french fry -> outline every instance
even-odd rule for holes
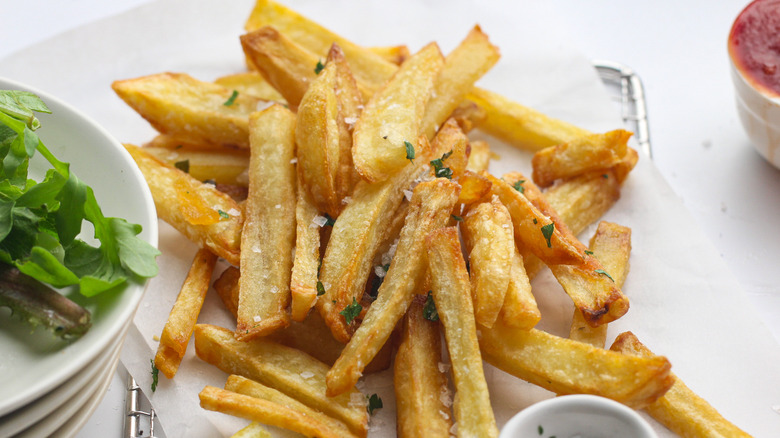
[[[318,426],[321,434],[316,436],[354,436],[347,427],[343,423],[328,416],[290,397],[279,391],[244,377],[236,375],[229,375],[224,388],[226,390],[264,400],[295,411],[320,423]],[[295,430],[288,427],[285,428]]]
[[[200,406],[205,409],[239,417],[294,431],[309,437],[330,437],[335,438],[345,436],[340,432],[330,431],[322,423],[311,417],[294,409],[261,399],[210,386],[206,386],[199,394]]]
[[[412,196],[410,209],[403,227],[396,252],[386,276],[378,292],[377,298],[370,307],[360,326],[350,340],[339,358],[328,373],[327,378],[328,395],[336,395],[344,393],[354,386],[367,364],[371,361],[388,339],[396,324],[403,316],[412,300],[415,291],[424,276],[426,267],[423,245],[423,237],[429,232],[446,224],[458,196],[459,186],[447,179],[439,178],[416,185]]]
[[[614,223],[602,221],[590,241],[589,247],[594,257],[598,259],[604,269],[612,278],[617,286],[621,288],[628,273],[629,265],[628,261],[631,249],[631,229]],[[604,349],[606,337],[607,323],[594,328],[589,325],[579,310],[574,310],[570,333],[570,339],[591,344]]]
[[[351,191],[356,180],[353,176],[354,172],[351,155],[352,139],[350,127],[344,120],[356,121],[360,113],[361,98],[340,48],[335,45],[329,54],[328,61],[324,68],[310,84],[299,105],[296,121],[296,134],[298,169],[305,187],[318,209],[326,212],[332,217],[337,217],[345,205],[341,202]]]
[[[476,173],[483,171],[488,171],[491,155],[489,144],[487,142],[479,140],[470,142],[470,153],[468,163],[466,169]]]
[[[186,74],[178,73],[163,73],[132,79],[116,81],[111,85],[116,94],[160,132],[192,143],[207,143],[215,146],[249,148],[248,116],[264,101],[257,97],[240,93],[234,97],[232,90],[216,84],[200,81]]]
[[[230,438],[272,438],[272,437],[265,427],[261,423],[254,421],[248,425],[232,435]]]
[[[511,217],[508,210],[495,198],[490,201],[481,203],[471,208],[464,217],[460,228],[468,257],[470,269],[469,273],[475,320],[481,325],[488,327],[493,325],[502,307],[509,284],[512,266],[511,262],[515,249]]]
[[[605,214],[620,197],[620,185],[613,170],[583,175],[555,185],[545,192],[545,198],[561,219],[576,236]]]
[[[368,50],[380,56],[386,61],[396,65],[401,65],[411,54],[407,46],[405,45],[397,45],[395,46],[381,46],[369,47]]]
[[[233,265],[239,265],[241,234],[243,217],[240,205],[229,196],[216,190],[212,185],[205,184],[176,168],[166,164],[137,146],[125,144],[126,148],[142,172],[153,197],[158,216],[202,248],[207,248]]]
[[[295,111],[308,88],[308,84],[316,78],[315,70],[319,59],[316,55],[303,48],[272,27],[263,27],[240,37],[241,42],[244,52],[266,81],[274,87],[284,98],[291,110]]]
[[[441,53],[436,43],[431,43],[409,58],[383,87],[369,99],[355,127],[353,137],[353,162],[362,178],[369,182],[374,183],[385,180],[403,168],[414,155],[409,153],[409,144],[416,151],[420,151],[423,146],[418,140],[428,100],[433,91],[436,78],[442,68],[444,61]]]
[[[681,380],[673,374],[674,383],[668,391],[656,401],[644,408],[652,417],[678,435],[685,437],[730,437],[747,437],[751,436],[727,420],[712,406],[693,391]],[[642,357],[657,357],[630,331],[619,334],[609,350]]]
[[[354,390],[335,397],[326,396],[325,376],[328,370],[327,365],[300,351],[262,338],[257,338],[250,341],[237,341],[230,330],[211,325],[197,324],[194,333],[196,352],[199,358],[230,374],[236,374],[272,387],[305,404],[345,423],[352,432],[360,436],[366,436],[368,417],[364,403],[366,398],[358,391]],[[356,404],[353,399],[363,401]]]
[[[499,94],[480,88],[474,88],[467,98],[485,110],[487,114],[483,122],[478,125],[479,129],[517,148],[534,152],[550,146],[571,141],[590,134],[590,132],[560,120],[554,119],[536,110],[519,104]]]
[[[174,377],[184,355],[206,295],[217,258],[213,253],[206,249],[200,249],[196,254],[191,267],[178,295],[161,334],[158,348],[154,361],[155,366],[169,379]]]
[[[511,268],[509,282],[499,317],[509,327],[528,329],[532,328],[541,320],[541,314],[538,308],[535,297],[532,293],[530,281],[526,272],[523,262],[523,258],[515,246],[511,262]]]
[[[461,43],[446,56],[444,65],[436,80],[433,95],[426,109],[422,125],[423,132],[429,139],[433,138],[438,128],[462,102],[467,93],[473,88],[473,84],[482,76],[493,67],[500,57],[498,48],[490,43],[486,34],[484,34],[479,26],[475,26]]]
[[[185,166],[189,174],[194,178],[201,181],[212,181],[218,184],[244,185],[248,184],[247,170],[249,162],[249,154],[243,150],[232,150],[223,148],[210,150],[183,146],[176,149],[157,147],[143,147],[144,151],[154,156],[160,160],[172,166]]]
[[[355,188],[350,201],[334,224],[330,238],[324,254],[320,275],[320,279],[326,293],[318,298],[316,305],[318,310],[330,328],[335,338],[344,343],[348,342],[356,327],[345,324],[343,316],[339,314],[351,303],[362,296],[378,248],[392,236],[392,224],[404,197],[404,192],[427,168],[427,161],[430,157],[430,148],[425,148],[420,160],[405,167],[395,176],[381,183],[371,184],[361,181]]]
[[[523,175],[517,172],[511,172],[504,175],[502,179],[506,184],[514,186],[521,185],[525,197],[554,223],[555,229],[559,231],[565,240],[572,243],[582,254],[582,262],[575,264],[547,263],[551,271],[587,322],[593,327],[613,321],[619,318],[627,312],[629,307],[629,300],[622,292],[614,280],[594,256],[590,255],[586,248],[573,234],[565,223],[552,208],[539,189],[532,181],[528,181]]]
[[[425,239],[428,262],[432,283],[432,293],[443,328],[451,363],[455,390],[454,416],[458,426],[458,436],[491,437],[498,437],[498,431],[490,402],[488,390],[483,369],[471,296],[468,275],[461,251],[456,227],[448,227],[432,231]]]
[[[339,356],[344,347],[343,344],[334,339],[322,318],[317,312],[312,312],[302,321],[292,321],[289,326],[269,334],[266,338],[301,351],[328,365],[332,365]],[[227,308],[235,317],[237,313],[238,297],[238,281],[240,273],[236,267],[228,267],[214,283],[214,288]],[[392,345],[388,342],[372,361],[366,366],[365,373],[371,373],[388,369],[392,360]]]
[[[274,105],[263,111],[254,113],[250,118],[250,136],[251,154],[249,172],[249,195],[245,208],[245,219],[241,240],[242,247],[240,265],[242,275],[239,282],[240,291],[236,331],[236,339],[247,340],[270,333],[289,324],[289,315],[286,308],[290,301],[290,282],[292,263],[292,252],[295,242],[295,204],[296,176],[293,162],[295,143],[294,136],[295,116],[280,105]]]
[[[518,246],[527,249],[548,264],[578,264],[583,262],[583,254],[581,248],[576,247],[576,243],[565,237],[555,226],[552,220],[544,214],[525,197],[522,192],[506,182],[493,176],[486,172],[480,173],[492,183],[491,190],[493,194],[498,196],[501,202],[509,211],[514,227],[514,236]]]
[[[236,90],[241,94],[247,94],[258,97],[267,101],[274,101],[280,103],[285,103],[284,97],[256,71],[252,71],[227,75],[218,78],[213,82],[228,89]]]
[[[319,212],[309,199],[308,192],[302,188],[299,179],[299,188],[296,194],[297,198],[296,209],[296,229],[295,252],[293,260],[290,285],[291,297],[291,318],[295,321],[303,321],[317,300],[318,269],[320,260],[320,238],[319,227],[313,222]]]
[[[571,394],[580,393],[604,396],[635,408],[640,408],[652,403],[665,393],[673,383],[669,361],[661,356],[644,358],[621,354],[576,341],[558,337],[536,329],[526,330],[508,327],[500,320],[491,328],[481,328],[480,346],[484,360],[510,374],[558,394]]]
[[[481,200],[491,191],[492,183],[485,177],[467,169],[463,173],[458,179],[458,182],[461,186],[461,192],[459,198],[459,203],[466,205],[469,205]]]
[[[434,176],[443,176],[436,172],[449,172],[445,170],[438,170],[437,167],[449,169],[451,179],[458,181],[465,171],[468,162],[469,146],[469,139],[460,127],[455,119],[451,118],[442,124],[441,128],[437,132],[434,140],[437,144],[433,146],[438,150],[448,150],[439,157],[433,156],[438,160],[434,160],[430,163],[434,168]]]
[[[402,337],[394,362],[394,386],[396,398],[396,406],[397,436],[403,438],[428,437],[449,437],[452,424],[450,413],[450,403],[444,402],[450,399],[446,374],[442,371],[441,344],[441,337],[438,323],[425,319],[423,311],[426,299],[418,295],[411,304],[403,321]]]
[[[557,179],[566,179],[578,176],[585,173],[611,168],[621,162],[627,151],[627,141],[633,133],[619,129],[602,134],[592,134],[567,142],[545,148],[535,153],[532,159],[533,172],[532,177],[534,182],[540,187],[550,187]]]
[[[463,131],[467,133],[472,131],[476,126],[484,120],[486,116],[486,112],[481,108],[472,102],[468,101],[464,101],[452,112],[451,117],[454,118]]]

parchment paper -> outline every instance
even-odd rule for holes
[[[733,422],[754,435],[768,437],[780,434],[780,375],[780,348],[758,319],[732,274],[647,157],[642,158],[623,189],[621,201],[603,218],[632,227],[631,271],[623,289],[632,301],[628,315],[610,326],[608,344],[619,331],[632,330],[648,347],[670,359],[675,373]],[[111,81],[166,71],[186,72],[204,81],[245,69],[238,39],[253,2],[162,0],[61,35],[0,61],[0,74],[39,87],[61,97],[102,123],[119,141],[139,144],[151,139],[155,132],[110,90]],[[477,22],[502,50],[502,60],[479,84],[546,113],[597,132],[621,127],[621,122],[588,61],[577,52],[576,45],[556,23],[555,12],[540,1],[511,2],[435,1],[357,2],[290,2],[290,6],[345,36],[368,46],[406,43],[412,51],[435,39],[446,54]],[[129,333],[121,359],[153,402],[168,437],[201,437],[228,436],[248,422],[200,409],[197,394],[206,385],[223,386],[225,374],[195,358],[192,344],[174,381],[161,377],[156,393],[150,393],[150,363],[158,344],[153,338],[159,335],[196,248],[165,223],[160,222],[160,275],[152,280]],[[486,365],[485,370],[499,427],[522,408],[553,395]],[[561,335],[567,334],[572,305],[549,274],[542,274],[533,284],[544,316],[539,328]],[[365,393],[379,393],[386,406],[371,418],[371,437],[395,436],[392,373],[385,372],[367,377],[360,385]],[[493,142],[502,159],[490,165],[495,174],[518,169],[530,175],[529,155]],[[200,321],[231,327],[231,321],[214,294],[208,295]],[[674,435],[650,419],[661,436]],[[592,233],[592,228],[579,237],[586,241]]]

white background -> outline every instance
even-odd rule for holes
[[[645,86],[655,164],[693,215],[697,223],[679,223],[680,227],[699,227],[703,229],[734,273],[749,297],[749,303],[734,303],[735,306],[753,306],[775,336],[780,340],[780,274],[776,268],[780,258],[780,230],[777,225],[780,214],[780,172],[765,162],[752,148],[737,119],[729,74],[726,41],[731,23],[746,1],[665,1],[649,2],[552,0],[559,19],[551,25],[572,36],[582,53],[590,58],[617,61],[639,73]],[[147,2],[143,0],[75,0],[19,1],[0,0],[0,58],[58,33]],[[101,407],[80,437],[119,436],[123,395],[121,379],[117,378]]]

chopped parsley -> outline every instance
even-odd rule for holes
[[[513,184],[513,188],[517,191],[521,193],[524,193],[524,187],[521,185],[526,181],[524,180],[519,180]]]
[[[367,396],[368,402],[367,410],[370,416],[373,414],[374,410],[383,408],[383,403],[381,398],[375,393],[370,396]]]
[[[190,164],[189,160],[181,160],[183,161],[178,161],[174,163],[174,167],[186,173],[189,173],[190,165]]]
[[[543,435],[544,431],[543,427],[540,424],[538,427],[538,433],[540,436]]]
[[[231,96],[222,104],[225,106],[232,106],[240,93],[237,90],[233,90]]]
[[[159,376],[159,370],[156,366],[153,359],[150,359],[151,365],[151,369],[152,379],[151,388],[152,392],[155,392],[158,384]]]
[[[406,141],[404,141],[404,143],[406,151],[406,158],[412,162],[412,164],[415,157],[415,151],[414,147],[410,142]]]
[[[538,220],[535,218],[533,218],[533,222],[534,224],[538,224]]]
[[[434,167],[435,173],[434,171],[436,177],[443,177],[448,179],[452,178],[453,171],[449,168],[443,166],[443,160],[447,159],[453,152],[452,150],[447,153],[443,154],[441,158],[430,161],[430,164]]]
[[[607,277],[614,282],[614,280],[605,270],[601,269],[598,269],[594,271],[597,273],[603,275]]]
[[[335,223],[335,219],[331,217],[326,213],[324,213],[324,217],[326,218],[325,226],[330,226],[332,227]]]
[[[230,217],[230,215],[226,212],[220,209],[218,212],[219,216],[224,219],[229,219]]]
[[[362,306],[357,301],[355,297],[353,297],[353,302],[347,306],[344,310],[338,313],[344,316],[345,322],[349,324],[359,315],[362,310]]]
[[[320,74],[321,72],[325,67],[321,60],[318,60],[314,70],[315,74]]]
[[[463,218],[459,216],[452,214],[451,213],[451,218],[455,220],[455,221],[462,222],[463,220]]]
[[[587,250],[585,250],[585,254],[588,255],[593,255],[593,251]]]
[[[439,317],[434,300],[432,296],[432,292],[428,290],[427,298],[425,304],[423,308],[423,315],[426,319],[434,322],[439,320]]]
[[[554,223],[551,222],[550,224],[541,227],[541,230],[543,235],[546,240],[548,248],[551,248],[551,239],[554,229]]]
[[[318,296],[324,295],[326,292],[326,291],[322,282],[321,281],[317,281],[316,285],[317,295]]]
[[[602,174],[602,176],[604,179],[608,179],[608,174]]]

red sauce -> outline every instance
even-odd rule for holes
[[[753,85],[775,95],[780,97],[780,0],[755,0],[746,7],[735,20],[730,33],[728,46],[731,57],[737,67]]]

